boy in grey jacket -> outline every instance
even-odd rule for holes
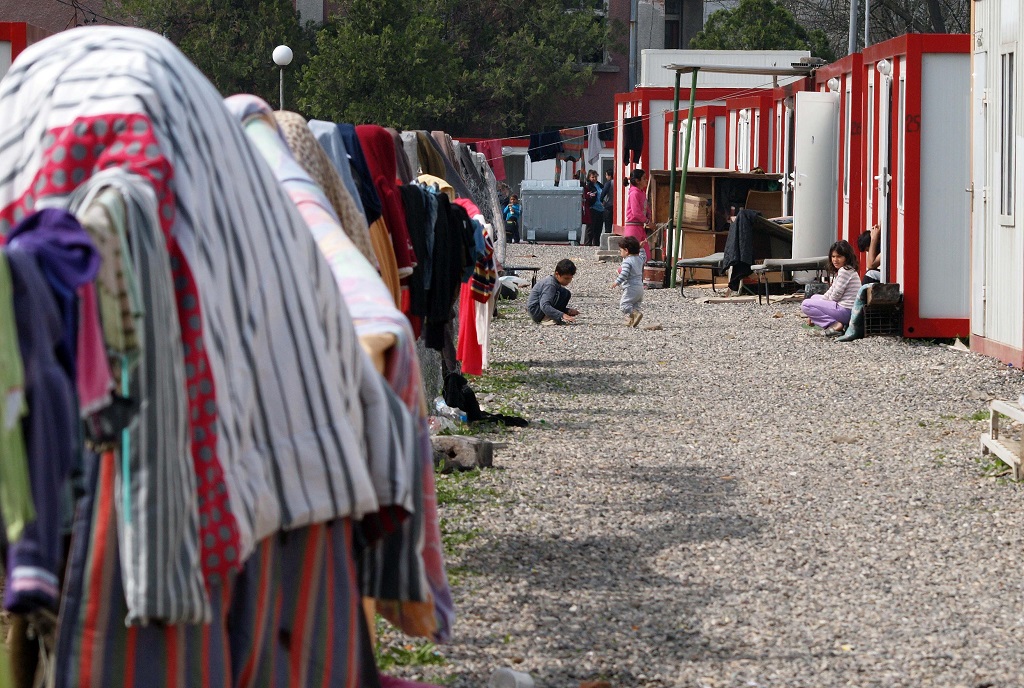
[[[554,274],[548,276],[537,282],[530,292],[527,303],[527,310],[534,321],[540,324],[556,324],[560,325],[573,321],[579,311],[566,307],[571,297],[571,293],[566,287],[571,283],[576,271],[576,265],[569,259],[561,259],[556,266]]]
[[[624,237],[620,244],[620,254],[623,259],[618,275],[611,287],[622,286],[623,290],[620,302],[620,309],[626,317],[624,324],[628,327],[637,327],[642,318],[641,305],[644,294],[642,279],[643,275],[643,261],[639,254],[640,248],[639,241],[634,237]]]

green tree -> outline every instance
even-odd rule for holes
[[[316,51],[302,71],[299,89],[301,110],[309,117],[355,123],[370,122],[398,128],[438,128],[451,119],[460,105],[455,86],[463,79],[461,62],[453,46],[443,39],[443,23],[435,16],[407,0],[354,0],[346,4],[345,12],[319,31],[316,37]]]
[[[709,17],[703,29],[689,42],[692,49],[733,50],[809,50],[813,56],[822,58],[829,62],[834,61],[835,55],[824,32],[818,29],[808,30],[799,24],[792,13],[774,0],[742,0],[737,8],[730,10],[719,10]]]
[[[610,33],[607,25],[594,10],[594,0],[345,0],[331,22],[317,35],[317,54],[302,73],[301,106],[307,114],[337,121],[365,121],[411,128],[436,128],[487,135],[515,134],[540,125],[559,98],[579,94],[592,80],[592,68],[584,60],[600,53]]]
[[[607,22],[597,10],[604,8],[603,0],[503,0],[499,2],[481,2],[477,0],[437,0],[439,15],[445,17],[447,39],[458,45],[464,64],[472,66],[472,72],[460,87],[471,119],[462,123],[462,127],[480,130],[488,135],[524,133],[540,127],[560,99],[579,96],[593,80],[593,67],[602,62],[604,51],[623,28]]]
[[[289,92],[295,86],[297,72],[307,58],[312,42],[312,31],[303,28],[290,0],[108,0],[107,11],[126,18],[136,25],[162,34],[181,49],[225,96],[240,93],[252,93],[276,105],[278,101],[279,72],[271,57],[274,47],[284,43],[293,49],[295,60],[285,71]]]

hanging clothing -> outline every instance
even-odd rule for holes
[[[438,191],[445,194],[453,202],[457,196],[454,189],[445,179],[427,174],[422,174],[416,179],[420,183],[429,186],[436,186]]]
[[[450,639],[454,618],[454,606],[444,566],[444,552],[440,534],[434,475],[433,452],[425,418],[421,417],[417,437],[423,486],[423,507],[416,513],[421,513],[425,524],[422,533],[420,555],[423,561],[424,573],[433,599],[433,603],[378,601],[377,611],[394,625],[410,635],[431,635],[436,642],[445,642]]]
[[[599,139],[598,128],[598,124],[592,124],[587,126],[587,135],[586,162],[589,167],[593,167],[599,160],[602,149],[602,145]]]
[[[15,320],[13,283],[5,252],[0,248],[0,514],[3,520],[7,542],[12,543],[20,540],[25,524],[35,519],[22,426],[24,417],[29,412],[25,396],[25,378]]]
[[[430,203],[434,202],[434,215],[436,219],[436,202],[428,191],[420,186],[411,184],[400,186],[400,191],[414,249],[417,256],[417,265],[407,283],[409,290],[409,314],[421,317],[426,314],[432,262],[433,224],[430,220]]]
[[[305,220],[332,271],[361,339],[386,333],[394,344],[386,351],[384,371],[391,388],[386,389],[365,355],[358,365],[346,361],[346,367],[361,368],[359,400],[363,413],[364,442],[369,469],[379,504],[400,508],[367,516],[361,526],[363,536],[392,555],[373,559],[379,566],[368,565],[363,591],[382,596],[393,605],[415,605],[402,616],[409,625],[407,631],[438,638],[439,616],[451,616],[450,596],[440,560],[440,583],[437,571],[428,568],[422,551],[423,537],[409,539],[409,530],[397,530],[402,522],[412,520],[410,528],[423,536],[431,532],[439,539],[439,522],[426,520],[426,510],[414,506],[414,498],[424,499],[419,454],[416,445],[418,430],[412,415],[421,415],[425,406],[414,340],[407,319],[391,305],[389,295],[374,271],[349,242],[329,210],[329,203],[320,190],[295,162],[274,124],[274,113],[266,103],[253,96],[238,95],[224,101],[269,163]],[[395,585],[395,575],[406,583]]]
[[[471,192],[456,165],[454,150],[450,137],[443,131],[434,131],[427,138],[427,143],[431,145],[440,158],[445,171],[441,175],[455,190],[457,196],[465,198],[471,198]]]
[[[14,215],[40,199],[65,197],[81,181],[73,170],[84,170],[86,177],[107,166],[125,165],[152,185],[171,264],[184,351],[194,460],[212,472],[223,465],[226,490],[239,530],[238,562],[246,559],[260,540],[282,529],[375,511],[378,506],[352,418],[345,410],[358,395],[357,379],[340,364],[360,350],[350,318],[329,270],[302,219],[266,165],[253,163],[253,149],[209,82],[164,38],[142,30],[117,27],[64,32],[26,49],[0,86],[0,108],[9,124],[0,135],[0,167],[9,171],[0,185],[0,231],[6,231]],[[181,618],[207,615],[192,607]]]
[[[295,160],[277,126],[274,111],[262,100],[254,96],[238,95],[226,98],[225,103],[241,124],[246,134],[265,158],[292,201],[297,207],[331,270],[338,290],[348,309],[365,354],[386,359],[390,352],[374,350],[376,345],[385,343],[388,350],[401,338],[412,340],[407,320],[394,306],[390,295],[373,268],[362,256],[344,233],[330,210],[329,200]],[[353,426],[362,428],[361,442],[379,504],[402,507],[407,513],[412,507],[408,474],[399,457],[390,453],[396,446],[388,441],[387,430],[378,424],[385,416],[386,409],[375,371],[366,356],[355,356],[340,362],[356,377],[360,399],[367,403],[357,404],[355,399],[349,399],[349,413],[353,415]],[[418,380],[405,380],[404,384],[418,384]],[[389,336],[383,339],[375,338],[382,333]]]
[[[396,180],[396,154],[393,139],[385,129],[376,125],[358,125],[356,130],[370,169],[374,186],[381,200],[383,216],[391,238],[400,277],[407,277],[415,266],[415,256],[409,239],[407,226],[401,201],[398,195]]]
[[[367,213],[363,205],[360,189],[354,177],[353,164],[346,147],[345,141],[340,132],[339,126],[333,123],[317,120],[309,120],[307,125],[319,144],[323,149],[362,217],[364,224],[370,224]]]
[[[624,119],[622,145],[622,157],[624,165],[635,164],[639,164],[643,155],[644,147],[643,117],[630,117]]]
[[[274,118],[296,160],[308,174],[326,196],[343,231],[368,261],[376,268],[377,263],[369,237],[369,231],[365,216],[358,208],[324,150],[319,144],[302,116],[292,112],[274,111]]]
[[[494,139],[490,140],[480,141],[475,144],[478,152],[484,155],[486,161],[493,173],[494,177],[497,181],[504,181],[506,177],[502,150],[503,148],[501,139]]]
[[[363,147],[354,125],[345,123],[336,124],[337,131],[341,136],[350,161],[353,178],[356,183],[368,224],[372,226],[382,215],[383,211],[382,201],[377,190]]]
[[[421,174],[427,174],[442,178],[444,178],[446,174],[445,162],[440,151],[435,142],[428,132],[424,131],[416,131],[418,157],[420,162]]]
[[[396,159],[397,174],[403,185],[411,183],[415,176],[415,171],[408,156],[406,155],[402,135],[396,130],[390,127],[386,129],[391,136],[393,141],[395,151]]]
[[[355,576],[353,532],[349,518],[305,527],[261,539],[237,576],[211,587],[212,614],[210,624],[126,626],[116,522],[113,516],[116,504],[114,455],[108,454],[86,459],[86,493],[76,513],[56,654],[57,688],[190,688],[194,686],[233,687],[318,688],[326,683],[344,688],[355,688],[359,685],[359,620],[362,613]]]
[[[136,361],[121,361],[122,397],[139,400],[137,416],[129,423],[119,445],[120,459],[118,469],[121,497],[117,504],[118,533],[124,557],[121,563],[129,620],[144,623],[151,617],[197,622],[211,614],[204,584],[205,579],[223,579],[240,567],[237,558],[238,534],[228,501],[217,497],[217,491],[224,488],[222,475],[208,482],[205,466],[181,459],[189,455],[190,437],[185,367],[170,259],[159,221],[157,197],[145,181],[116,167],[93,175],[75,191],[68,207],[82,213],[93,206],[107,210],[131,227],[130,259],[140,277],[141,316],[137,327],[142,345]],[[201,515],[224,510],[211,529],[209,516],[203,528]],[[92,227],[92,233],[112,232],[109,225]],[[203,615],[188,616],[192,607],[203,608]],[[203,566],[203,562],[217,561],[213,566]]]
[[[400,135],[404,152],[412,170],[413,178],[421,174],[418,149],[417,132],[413,131],[403,131]]]
[[[561,134],[557,131],[545,132],[530,135],[528,150],[528,155],[531,161],[534,162],[551,159],[555,159],[559,153],[563,152]]]
[[[489,166],[481,154],[472,151],[464,144],[456,144],[456,155],[462,164],[465,182],[471,193],[470,197],[477,209],[477,213],[483,215],[485,223],[489,225],[489,235],[493,244],[501,247],[501,256],[503,260],[505,240],[502,210],[498,200],[496,184]]]
[[[585,129],[581,127],[563,129],[559,131],[562,141],[562,155],[564,160],[578,161],[584,158],[585,140]]]
[[[99,269],[100,259],[98,252],[76,218],[66,211],[55,208],[47,208],[27,216],[11,229],[7,236],[8,246],[22,248],[36,257],[44,276],[56,299],[61,313],[63,338],[57,354],[71,377],[75,379],[77,368],[77,353],[76,334],[78,326],[78,289],[94,280]]]
[[[12,284],[14,317],[20,356],[24,366],[24,390],[29,409],[21,424],[27,461],[28,474],[35,519],[24,523],[20,540],[7,546],[4,606],[9,612],[26,613],[37,609],[58,610],[59,578],[63,565],[62,527],[65,515],[63,511],[66,482],[75,464],[78,439],[73,381],[66,364],[56,356],[64,338],[63,321],[58,303],[35,256],[27,250],[8,246],[6,250]]]

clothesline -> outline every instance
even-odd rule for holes
[[[746,87],[716,98],[714,100],[732,99],[754,94],[764,90],[774,82],[765,82],[756,86]],[[529,140],[534,134],[508,136],[472,141],[471,145],[512,140],[524,139]],[[639,116],[639,121],[646,121],[661,116],[672,111],[672,108],[665,108],[659,111]],[[599,123],[599,133],[615,129],[614,121]],[[499,159],[498,157],[485,157],[486,162],[490,164]],[[612,126],[602,126],[608,124]]]

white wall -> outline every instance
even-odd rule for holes
[[[0,41],[0,79],[6,74],[10,67],[12,62],[12,46],[10,42],[6,41]]]

